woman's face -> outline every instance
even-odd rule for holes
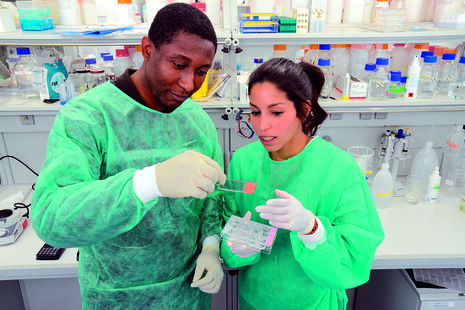
[[[271,158],[278,161],[285,160],[298,154],[305,146],[309,139],[307,135],[303,133],[301,120],[299,119],[293,102],[287,98],[286,93],[280,90],[273,84],[268,82],[253,84],[250,93],[251,121],[254,129]]]

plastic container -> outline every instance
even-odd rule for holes
[[[368,52],[367,45],[365,44],[352,44],[350,49],[349,72],[351,76],[355,77],[360,79],[364,74],[364,70],[365,66],[368,62]]]
[[[285,44],[274,44],[273,46],[273,50],[271,54],[270,58],[285,58],[290,59],[290,58],[287,52],[287,45]]]
[[[331,61],[330,59],[325,59],[319,58],[318,61],[318,65],[324,74],[325,80],[323,87],[321,91],[320,96],[322,98],[329,98],[332,82]]]
[[[436,95],[437,77],[437,73],[436,66],[437,56],[425,56],[424,63],[421,69],[420,74],[418,89],[417,97],[424,98],[431,98]]]
[[[420,62],[418,56],[416,56],[408,68],[408,72],[406,81],[404,98],[413,99],[415,99],[417,96],[419,81],[421,70]]]
[[[448,97],[455,99],[459,99],[461,100],[465,99],[465,56],[462,56],[459,62],[458,68],[452,73],[452,76],[450,84],[449,83]]]
[[[97,5],[96,0],[80,0],[80,5],[82,16],[82,20],[85,25],[96,25],[98,22],[97,9]]]
[[[104,70],[105,74],[105,78],[107,81],[110,80],[115,80],[114,66],[113,57],[112,55],[105,55],[103,56],[102,69]]]
[[[331,45],[329,44],[321,44],[320,43],[318,52],[316,56],[316,61],[317,63],[318,59],[330,59],[331,61],[331,67],[333,63],[333,59],[331,55]]]
[[[32,81],[32,73],[35,66],[36,62],[35,58],[30,54],[30,48],[17,48],[16,51],[19,58],[15,65],[14,70],[15,78],[17,82],[18,92],[21,98],[39,98],[39,92],[33,88]]]
[[[116,9],[117,11],[117,21],[119,24],[126,25],[136,24],[135,17],[135,9],[132,0],[118,0]]]
[[[90,81],[91,85],[90,88],[93,88],[106,82],[105,74],[104,70],[100,69],[95,69],[90,71]]]
[[[422,5],[424,0],[405,0],[404,5],[407,10],[407,12],[406,21],[410,23],[415,22],[419,22],[421,18],[421,14],[422,10],[421,11]]]
[[[452,53],[444,53],[442,57],[442,61],[438,68],[438,75],[437,82],[436,93],[440,95],[447,95],[448,93],[450,84],[452,79],[452,75],[456,68],[453,64],[453,62],[455,59],[456,55]]]
[[[465,194],[465,125],[458,126],[447,136],[446,141],[442,170],[443,172],[443,188],[446,193],[453,196]]]
[[[73,78],[73,80],[75,87],[75,93],[77,94],[81,94],[87,91],[92,88],[90,72],[91,71],[87,69],[84,69],[80,70],[76,70],[76,74]]]
[[[339,76],[343,76],[347,73],[349,72],[349,62],[350,56],[346,44],[332,44],[331,47],[331,51],[330,53],[333,60],[332,63],[332,71],[334,75],[334,80],[333,85]]]
[[[364,174],[371,174],[372,165],[374,153],[373,149],[363,146],[352,146],[347,149],[348,153],[352,155],[357,163]]]
[[[41,1],[38,0],[34,1],[17,1],[16,4],[18,11],[21,27],[23,31],[39,31],[44,30],[53,29],[53,23],[51,9],[50,4],[46,1]]]
[[[394,71],[401,71],[401,72],[403,76],[407,75],[409,54],[406,48],[404,43],[395,43],[390,53],[390,59],[389,70]]]
[[[401,75],[400,71],[391,71],[390,78],[387,89],[387,97],[390,98],[394,98],[403,97],[403,93],[406,89],[402,87],[401,82]]]
[[[389,171],[389,163],[383,163],[380,171],[378,171],[373,180],[371,192],[372,192],[373,199],[376,207],[381,209],[386,208],[390,206],[392,200],[393,188],[394,184],[392,175]]]
[[[376,61],[375,77],[369,81],[368,90],[368,97],[374,99],[382,99],[386,98],[387,90],[389,79],[389,72],[387,68],[388,67],[389,59],[387,58],[378,58]]]
[[[250,13],[274,13],[274,1],[253,0],[252,0],[250,0]]]
[[[117,77],[124,73],[124,71],[128,68],[132,68],[132,62],[129,56],[129,51],[126,49],[116,49],[116,58],[114,61],[114,69],[115,77]]]
[[[367,63],[365,66],[365,71],[362,80],[369,84],[369,81],[376,78],[375,72],[376,68],[376,64],[372,63]]]
[[[413,48],[409,55],[409,64],[411,64],[411,63],[415,57],[416,56],[417,56],[421,57],[421,53],[424,51],[428,51],[429,45],[428,43],[415,43]]]
[[[344,0],[327,0],[327,5],[326,22],[332,24],[340,24],[342,21],[342,16],[344,5]]]
[[[429,177],[433,173],[434,168],[438,166],[438,159],[436,153],[432,147],[434,142],[428,141],[425,145],[415,156],[412,163],[412,167],[410,173],[407,187],[407,191],[404,197],[404,200],[409,203],[415,204],[424,199],[426,195],[426,193]]]
[[[365,0],[346,0],[345,2],[344,0],[343,19],[343,23],[363,23],[364,21],[365,4]]]
[[[375,63],[377,58],[386,58],[390,59],[391,58],[390,54],[388,50],[388,44],[373,44],[373,48],[374,47],[371,52],[369,52],[368,64],[369,63]],[[396,71],[400,71],[398,70],[393,70]]]
[[[135,69],[139,69],[144,61],[143,55],[142,54],[142,50],[140,45],[137,45],[135,48],[135,53],[132,60],[133,64],[133,68]]]
[[[307,52],[304,57],[304,61],[305,61],[311,64],[314,64],[315,60],[315,58],[319,50],[319,44],[311,44],[309,45],[309,49]]]
[[[80,8],[78,1],[79,0],[59,0],[58,2],[57,0],[58,13],[60,17],[60,21],[61,25],[82,25],[82,20]]]
[[[307,47],[306,45],[301,45],[301,48],[296,52],[294,60],[297,64],[298,63],[302,61],[303,61]]]
[[[435,203],[438,197],[439,189],[440,187],[441,177],[439,174],[439,167],[436,166],[433,172],[429,177],[426,196],[425,201],[426,203],[431,204]]]

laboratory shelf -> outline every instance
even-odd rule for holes
[[[148,25],[136,26],[132,29],[101,36],[79,35],[71,35],[59,34],[66,32],[78,32],[89,31],[97,29],[123,27],[123,25],[108,27],[89,26],[73,27],[66,27],[58,26],[52,30],[38,31],[25,31],[17,30],[16,32],[0,33],[0,45],[15,46],[92,46],[101,45],[110,46],[133,45],[139,45],[143,36],[147,35],[150,26]],[[230,38],[230,34],[224,33],[222,29],[217,29],[217,37],[220,44],[226,37]]]
[[[458,111],[465,111],[465,100],[455,100],[444,97],[431,98],[410,100],[401,98],[397,99],[375,100],[353,100],[343,101],[338,99],[334,100],[328,99],[320,99],[319,102],[324,109],[329,113],[352,113],[375,112],[435,112]],[[247,102],[239,101],[235,101],[232,106],[243,109],[249,109],[249,105]]]
[[[356,44],[387,43],[401,43],[442,42],[459,41],[461,42],[465,40],[465,29],[451,29],[435,27],[432,23],[417,23],[406,28],[418,30],[412,30],[392,32],[382,32],[369,29],[370,24],[361,25],[349,24],[342,24],[338,25],[327,24],[325,32],[319,33],[314,32],[310,33],[249,33],[245,34],[240,32],[234,33],[234,38],[239,39],[241,47],[246,46],[260,46],[269,42],[272,43],[286,42],[288,44],[294,44],[299,45],[303,43],[347,43]]]

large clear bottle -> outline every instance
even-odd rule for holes
[[[320,97],[324,98],[328,98],[329,96],[332,83],[331,79],[332,75],[331,69],[331,60],[329,59],[324,59],[320,58],[319,60],[318,58],[318,66],[322,71],[324,74],[325,80],[324,85],[321,91],[320,96]]]
[[[311,64],[314,64],[314,61],[317,54],[319,50],[319,45],[317,44],[310,44],[309,47],[309,49],[304,56],[304,61],[305,61]]]
[[[446,136],[446,143],[444,147],[444,157],[442,163],[442,171],[443,175],[442,182],[442,187],[447,194],[454,196],[459,196],[465,194],[465,125],[455,126],[453,131]]]
[[[380,171],[378,171],[373,180],[371,192],[372,192],[373,199],[377,208],[387,208],[391,204],[394,185],[393,178],[389,170],[389,163],[383,163]]]
[[[105,76],[106,81],[111,80],[115,80],[116,77],[115,76],[114,66],[113,57],[112,55],[105,55],[103,56],[102,69],[104,70]]]
[[[273,46],[273,50],[271,54],[270,58],[285,58],[290,59],[289,55],[287,52],[287,45],[285,44],[274,44]]]
[[[346,44],[332,44],[331,47],[331,56],[333,60],[332,63],[332,71],[334,75],[334,76],[333,85],[337,79],[341,76],[345,76],[346,73],[348,73],[349,62],[349,58],[350,56]]]
[[[461,56],[457,69],[453,72],[451,82],[449,85],[449,88],[448,95],[450,98],[463,100],[464,98],[465,100],[465,56]]]
[[[126,49],[116,49],[116,58],[114,62],[114,68],[115,76],[117,77],[124,73],[125,69],[132,68],[132,62],[129,56],[129,51]]]
[[[444,53],[442,57],[442,61],[438,68],[438,80],[437,84],[436,93],[440,95],[447,95],[452,78],[452,75],[456,68],[453,64],[453,62],[455,59],[456,55],[452,53]]]
[[[419,84],[418,86],[417,97],[424,98],[430,98],[434,97],[436,93],[437,77],[437,73],[436,66],[437,56],[425,56],[424,63],[420,72]]]
[[[401,71],[404,77],[407,73],[408,67],[408,63],[409,55],[408,51],[405,47],[405,43],[395,43],[390,53],[390,62],[389,69],[392,71]]]
[[[31,54],[29,48],[17,48],[16,51],[19,58],[15,65],[14,70],[15,77],[17,82],[18,90],[19,95],[23,98],[39,98],[39,92],[33,88],[32,81],[32,72],[36,62],[34,57]]]
[[[389,80],[389,72],[387,68],[389,62],[389,58],[377,58],[376,63],[377,68],[375,70],[375,78],[369,81],[368,90],[368,97],[374,99],[382,99],[386,98],[387,88]]]

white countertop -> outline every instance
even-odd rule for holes
[[[430,268],[465,268],[465,213],[459,210],[459,200],[440,195],[436,205],[427,205],[422,202],[416,205],[405,203],[402,198],[394,198],[392,205],[388,208],[378,210],[386,237],[376,252],[372,268],[377,269]],[[78,277],[78,263],[76,259],[77,249],[66,249],[60,259],[56,261],[35,261],[35,255],[44,242],[38,238],[30,224],[19,237],[16,242],[8,245],[0,245],[0,280],[45,278]],[[9,186],[0,186],[0,197],[12,194],[21,189],[28,189],[29,185],[11,185]]]

